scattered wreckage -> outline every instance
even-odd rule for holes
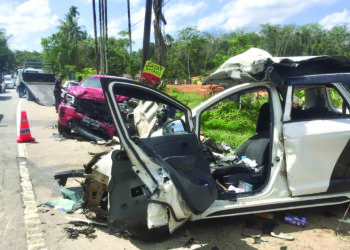
[[[208,77],[207,82],[224,83],[233,86],[212,97],[191,111],[188,107],[155,88],[122,78],[101,78],[101,83],[121,144],[99,159],[95,158],[85,169],[56,174],[62,185],[67,178],[76,176],[85,177],[85,191],[84,206],[95,211],[98,216],[106,218],[111,234],[127,229],[132,235],[145,240],[159,239],[172,232],[188,221],[254,213],[346,203],[350,201],[350,91],[350,59],[327,56],[308,58],[274,58],[262,50],[252,49],[248,58],[240,54],[238,60],[230,59],[231,66],[222,68]],[[256,133],[237,149],[232,157],[214,154],[212,149],[200,142],[201,116],[208,111],[229,103],[237,103],[236,107],[244,110],[244,105],[239,105],[245,94],[263,93],[267,101],[261,105],[257,118]],[[128,96],[131,113],[125,115],[115,96]],[[297,96],[302,103],[292,102]]]
[[[107,77],[110,79],[118,79],[112,76],[92,75],[85,79],[77,86],[71,85],[73,86],[68,87],[68,91],[64,95],[63,100],[59,106],[58,114],[59,114],[58,130],[60,134],[65,133],[69,135],[72,129],[79,133],[81,135],[93,141],[100,142],[106,141],[112,139],[115,134],[115,126],[113,123],[101,86],[100,79],[103,77]],[[130,99],[119,95],[117,98],[118,102],[122,102]]]

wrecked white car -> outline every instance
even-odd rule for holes
[[[342,57],[317,57],[299,61],[288,59],[277,61],[265,60],[261,69],[251,76],[251,82],[238,84],[231,74],[224,76],[226,83],[231,80],[233,86],[207,100],[192,111],[183,104],[157,89],[126,79],[101,79],[102,86],[122,145],[109,153],[95,164],[90,164],[81,175],[87,177],[85,184],[86,197],[85,206],[106,217],[111,233],[127,230],[136,237],[143,239],[156,239],[172,232],[188,221],[236,215],[345,203],[350,201],[350,72],[350,60]],[[234,156],[218,154],[200,141],[201,117],[224,106],[241,110],[249,108],[245,96],[259,99],[259,103],[254,134],[234,150]],[[125,116],[119,107],[115,96],[131,97],[132,115]],[[62,180],[77,173],[57,174],[56,178]]]

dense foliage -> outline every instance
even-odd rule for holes
[[[214,70],[230,57],[240,53],[252,47],[256,47],[266,50],[274,56],[326,55],[342,55],[350,58],[350,34],[348,26],[336,26],[329,30],[316,23],[299,26],[293,24],[287,25],[277,25],[263,24],[257,32],[246,32],[239,30],[229,33],[217,34],[199,31],[196,27],[188,27],[177,32],[174,37],[166,33],[164,39],[166,47],[167,58],[163,79],[188,79],[193,76],[205,74]],[[22,64],[26,61],[34,61],[43,60],[52,63],[55,73],[83,72],[85,68],[92,69],[96,68],[95,46],[94,41],[83,27],[78,25],[79,13],[77,7],[72,6],[58,26],[58,32],[42,39],[43,53],[22,51],[11,52],[7,46],[7,39],[4,29],[0,31],[0,70],[15,69],[16,65]],[[122,31],[120,38],[108,37],[108,73],[112,75],[119,75],[128,74],[133,76],[140,71],[141,65],[142,49],[129,54],[129,41],[126,33]],[[156,62],[155,47],[151,42],[149,50],[149,58]]]
[[[11,72],[9,71],[13,68],[14,62],[14,57],[13,52],[9,49],[7,41],[8,39],[8,37],[7,37],[4,29],[0,29],[0,73]]]

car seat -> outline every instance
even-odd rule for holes
[[[252,160],[255,160],[259,166],[267,164],[268,158],[268,147],[270,139],[270,107],[269,102],[265,102],[260,108],[256,128],[256,134],[243,143],[236,152],[236,156],[240,159],[244,156]]]
[[[256,130],[256,134],[243,143],[238,149],[236,155],[240,160],[243,157],[253,160],[260,166],[260,171],[252,173],[251,169],[243,167],[232,166],[220,168],[216,169],[213,173],[213,177],[223,182],[226,186],[231,185],[237,186],[239,180],[241,180],[252,184],[260,182],[263,180],[266,174],[266,169],[264,166],[268,165],[269,157],[270,127],[271,119],[270,110],[270,106],[269,102],[265,102],[260,108],[257,123]]]

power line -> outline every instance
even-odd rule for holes
[[[135,26],[141,22],[145,20],[144,18],[135,23],[130,26],[130,27],[134,27]],[[125,32],[129,31],[128,30],[128,28],[125,29],[117,33]],[[166,2],[162,4],[162,8],[163,7],[171,0],[166,1]]]

